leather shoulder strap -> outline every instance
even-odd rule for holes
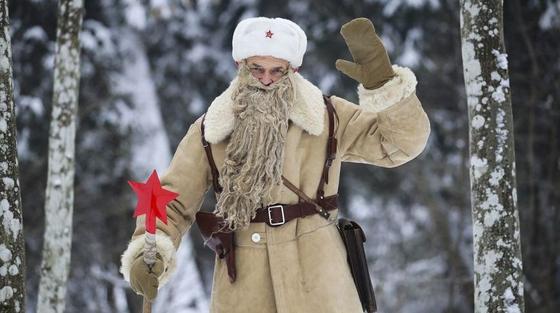
[[[324,186],[326,182],[328,185],[328,173],[333,161],[336,157],[337,147],[337,140],[335,136],[334,125],[334,116],[336,116],[338,122],[338,116],[331,101],[330,96],[323,95],[324,101],[327,109],[329,122],[329,132],[326,150],[326,158],[323,169],[317,192],[317,201],[321,202],[324,198]]]
[[[206,140],[204,134],[204,125],[205,113],[202,118],[201,127],[201,141],[206,153],[207,158],[210,166],[213,179],[212,178],[213,188],[215,193],[221,193],[223,189],[219,184],[219,172],[215,164],[212,153],[210,145]]]
[[[330,216],[330,214],[324,207],[320,205],[315,201],[307,196],[303,191],[299,189],[294,185],[282,175],[282,177],[284,185],[298,195],[299,198],[304,200],[305,201],[314,205],[314,209],[323,217],[328,220]]]

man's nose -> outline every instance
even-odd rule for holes
[[[260,80],[263,85],[268,86],[273,83],[273,79],[272,78],[268,72],[267,71],[264,75]]]

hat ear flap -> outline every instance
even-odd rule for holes
[[[258,19],[259,18],[249,18],[243,20],[239,22],[234,31],[232,38],[232,56],[235,60],[239,57],[235,52],[239,50],[239,47],[237,47],[240,42],[242,37],[247,33],[248,28],[254,21]]]
[[[300,56],[299,60],[300,66],[301,64],[303,59],[303,55],[305,54],[307,46],[307,37],[305,33],[301,27],[292,21],[287,19],[281,18],[275,18],[275,20],[277,20],[284,24],[292,30],[296,36],[297,40],[297,55]]]

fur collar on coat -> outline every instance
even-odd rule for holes
[[[293,123],[312,135],[318,135],[322,133],[324,125],[324,116],[325,112],[323,98],[323,94],[321,90],[298,73],[294,73],[296,96],[293,108],[290,112],[289,118]],[[204,122],[206,140],[214,145],[226,138],[233,130],[235,117],[232,108],[233,104],[231,99],[231,95],[237,82],[237,78],[235,78],[227,89],[212,102],[207,110]]]

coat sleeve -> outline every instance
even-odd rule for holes
[[[201,117],[189,127],[186,134],[180,142],[167,170],[161,178],[161,187],[179,194],[177,198],[167,204],[167,226],[158,219],[156,225],[156,237],[157,251],[162,255],[165,270],[159,281],[160,287],[166,283],[174,271],[176,266],[175,255],[181,241],[183,234],[189,230],[194,221],[196,212],[200,209],[206,193],[211,183],[210,167],[202,145],[200,127]],[[130,281],[130,265],[143,250],[144,245],[145,219],[143,214],[136,219],[136,227],[127,248],[121,258],[121,271],[126,281]]]
[[[338,142],[338,152],[343,162],[365,163],[389,168],[401,165],[411,160],[420,154],[425,148],[430,132],[430,122],[415,92],[417,82],[414,73],[408,68],[393,65],[396,76],[381,87],[373,90],[366,89],[360,84],[358,88],[360,106],[341,98],[333,96],[332,101],[339,117],[338,127],[336,131]]]

